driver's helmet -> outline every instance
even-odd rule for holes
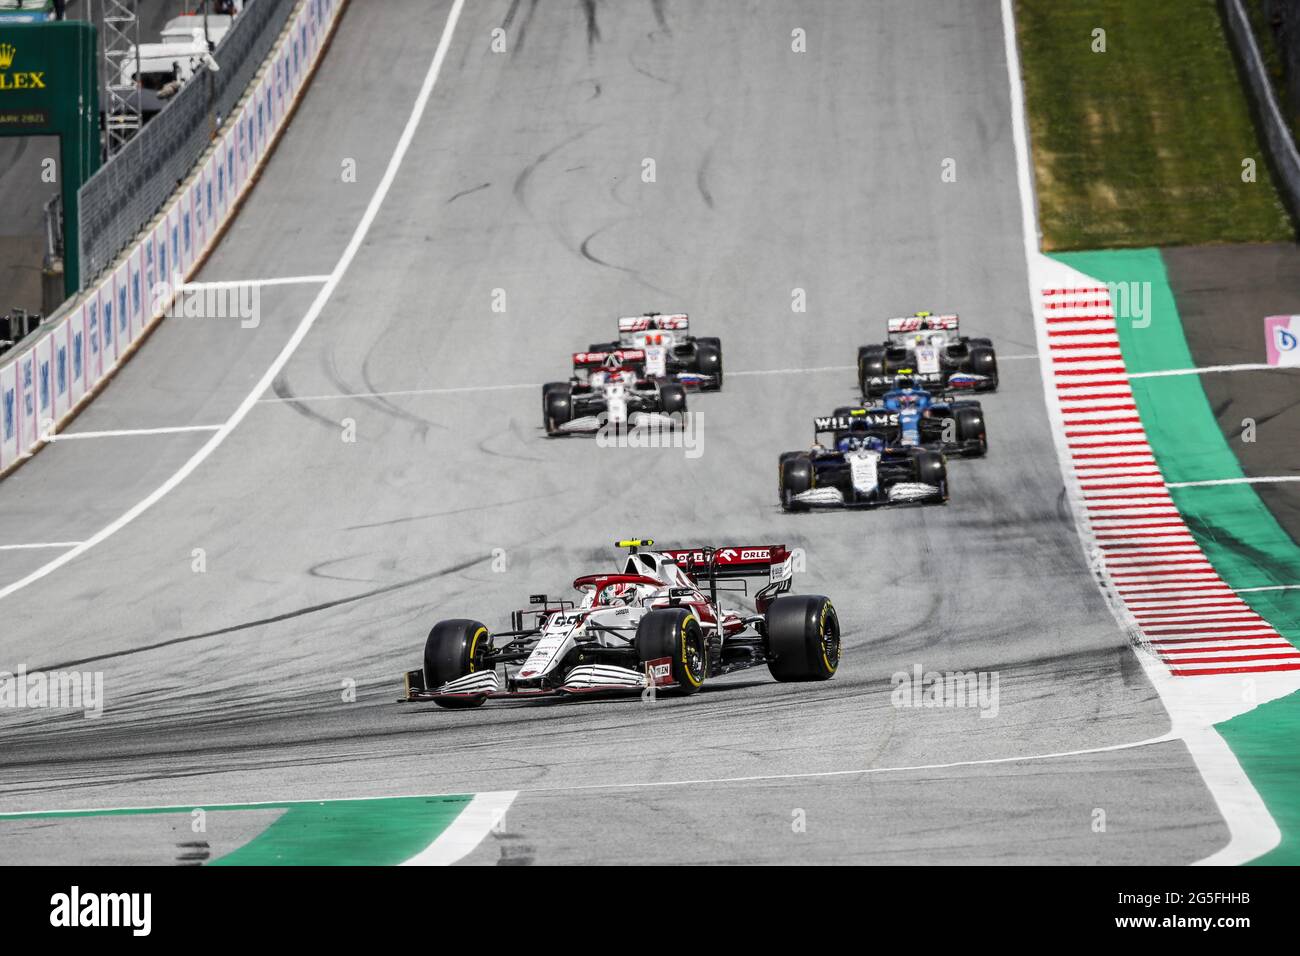
[[[874,434],[858,435],[843,435],[837,442],[837,450],[844,452],[859,450],[880,451],[884,450],[884,440],[879,436]]]
[[[604,585],[598,592],[596,603],[605,606],[631,606],[637,598],[637,586],[634,584],[621,582]]]

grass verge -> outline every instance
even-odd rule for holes
[[[1045,251],[1251,241],[1290,241],[1294,234],[1268,170],[1214,0],[1090,0],[1086,3],[1064,3],[1059,0],[1017,0],[1017,21]],[[1254,159],[1255,182],[1243,182],[1243,160]]]

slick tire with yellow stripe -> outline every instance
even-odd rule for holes
[[[707,650],[702,629],[694,613],[688,608],[676,607],[649,611],[640,619],[636,636],[636,645],[641,663],[646,664],[668,658],[671,662],[671,677],[679,694],[693,694],[701,688],[707,675]]]
[[[483,657],[490,645],[490,635],[486,626],[477,621],[465,619],[453,619],[438,622],[429,633],[424,650],[424,682],[426,688],[435,689],[452,680],[484,668]],[[436,699],[438,706],[454,709],[476,707],[484,704],[486,697]]]
[[[784,682],[826,680],[835,675],[840,659],[840,629],[835,609],[827,597],[814,595],[780,596],[767,608],[765,636],[769,670],[776,680]]]

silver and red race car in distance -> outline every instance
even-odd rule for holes
[[[405,673],[405,701],[430,701],[447,708],[477,707],[490,699],[658,691],[687,695],[698,691],[709,678],[763,664],[777,681],[812,681],[832,678],[840,661],[840,626],[833,604],[823,595],[790,595],[795,560],[784,544],[651,550],[653,540],[631,539],[616,543],[629,551],[617,571],[582,575],[572,583],[581,596],[576,601],[533,595],[529,608],[514,611],[509,629],[493,633],[481,622],[463,618],[435,623],[426,640],[422,668]],[[723,606],[718,593],[744,590],[743,578],[767,579],[754,596],[754,612]]]
[[[543,408],[544,424],[548,437],[597,432],[606,427],[635,427],[642,425],[675,428],[681,425],[687,410],[685,387],[646,374],[645,353],[638,349],[617,349],[609,352],[580,352],[573,355],[573,375],[569,381],[548,383],[543,386]]]
[[[665,314],[652,312],[637,316],[621,317],[618,321],[618,342],[592,344],[589,351],[598,352],[625,349],[642,349],[646,356],[646,374],[653,378],[664,378],[689,388],[704,391],[720,391],[723,383],[723,360],[720,339],[715,337],[696,337],[689,334],[689,316],[683,313]]]

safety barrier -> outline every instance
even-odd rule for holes
[[[79,264],[78,288],[85,288],[125,248],[142,228],[152,220],[207,148],[213,132],[242,98],[295,7],[297,0],[252,0],[237,17],[211,57],[221,68],[217,71],[200,68],[163,109],[81,187],[78,194]]]
[[[177,272],[188,279],[207,255],[253,181],[255,173],[292,110],[347,0],[302,0],[229,121],[152,223],[129,244],[110,269],[46,326],[40,337],[0,364],[0,476],[31,454],[88,402],[99,385],[112,374],[171,305],[154,292]]]
[[[1249,22],[1240,0],[1222,0],[1228,37],[1244,70],[1246,89],[1262,127],[1263,138],[1270,155],[1280,191],[1293,220],[1300,222],[1300,153],[1280,109]]]

